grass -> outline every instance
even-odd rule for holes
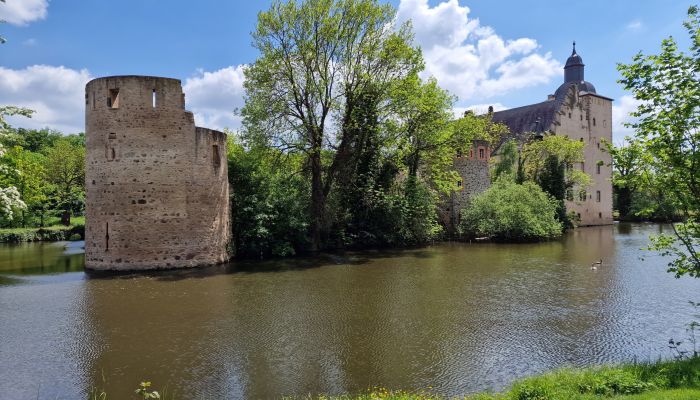
[[[84,238],[84,230],[85,216],[71,218],[71,225],[67,227],[63,225],[58,224],[59,219],[51,220],[47,221],[50,226],[40,227],[16,228],[4,228],[0,229],[0,242],[11,243],[38,241],[49,241],[72,240]]]
[[[604,399],[645,400],[681,400],[700,399],[700,357],[685,360],[595,367],[581,369],[562,369],[516,382],[505,392],[493,394],[478,394],[461,397],[468,400],[585,400]],[[312,397],[308,399],[329,400],[440,400],[444,398],[425,392],[414,393],[381,389],[377,389],[357,395]]]

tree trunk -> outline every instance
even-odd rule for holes
[[[312,179],[311,210],[311,252],[317,252],[321,250],[321,235],[323,216],[325,205],[324,186],[323,188],[322,175],[321,152],[320,145],[311,153],[310,158]]]
[[[62,212],[61,219],[61,224],[65,226],[69,226],[71,222],[71,214],[69,210],[65,210]]]

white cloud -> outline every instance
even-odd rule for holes
[[[25,107],[35,110],[35,114],[29,119],[21,117],[13,117],[9,119],[11,125],[29,128],[41,128],[48,127],[59,130],[65,133],[76,133],[84,130],[84,86],[92,77],[86,69],[76,70],[60,66],[35,65],[20,69],[11,69],[0,67],[0,105],[13,105]]]
[[[37,45],[38,42],[37,41],[35,38],[30,38],[23,41],[22,44],[26,46],[33,46]]]
[[[626,29],[632,31],[637,31],[641,30],[644,26],[641,20],[633,20],[626,25]]]
[[[48,0],[6,0],[6,3],[0,3],[0,20],[3,20],[11,24],[22,26],[34,21],[40,20],[47,17]]]
[[[634,133],[632,129],[624,126],[625,123],[634,121],[634,118],[630,116],[630,112],[634,111],[641,102],[630,95],[625,95],[613,104],[613,142],[618,143],[622,142],[625,136],[632,136]]]
[[[478,115],[487,114],[489,107],[493,107],[494,112],[505,110],[510,108],[498,102],[491,104],[475,104],[463,107],[453,107],[453,115],[457,118],[461,117],[465,111],[470,110]]]
[[[234,110],[241,108],[244,104],[244,65],[231,66],[211,72],[200,71],[194,76],[187,79],[183,87],[186,95],[187,108],[193,111],[198,126],[216,129],[230,128],[235,129],[240,128],[240,117],[234,115]]]
[[[398,22],[412,20],[417,42],[423,50],[426,63],[427,74],[435,76],[441,85],[458,96],[462,102],[472,99],[484,99],[505,94],[511,91],[546,83],[563,74],[562,65],[548,53],[537,52],[539,46],[536,40],[528,38],[505,40],[490,27],[481,25],[478,19],[469,18],[469,7],[460,6],[458,0],[447,0],[433,7],[428,4],[428,0],[401,0],[398,11]]]

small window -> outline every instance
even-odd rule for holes
[[[572,114],[570,113],[568,113],[568,118],[571,119],[572,118]]]
[[[602,219],[602,212],[599,212],[599,219]]]
[[[597,173],[597,174],[601,174],[601,164],[597,164],[597,169],[596,167]]]
[[[566,198],[568,201],[572,201],[574,200],[574,196],[573,191],[572,189],[567,189],[566,194]]]
[[[469,158],[472,159],[474,158],[474,153],[472,148],[470,151],[470,153]]]
[[[481,148],[479,148],[479,159],[484,159],[485,157],[485,149]]]
[[[111,161],[115,159],[116,157],[116,152],[114,147],[110,147],[109,151],[109,155],[108,159]]]
[[[581,113],[580,118],[580,120],[583,121],[583,116]]]
[[[580,138],[580,142],[584,142],[584,139],[582,138]]]
[[[585,162],[581,162],[581,171],[584,172],[585,172]]]
[[[107,221],[105,224],[105,251],[108,252],[109,250],[109,238],[110,240],[109,231],[109,224]]]
[[[458,149],[456,153],[456,155],[458,158],[462,158],[463,157],[463,153],[461,149]]]
[[[114,109],[119,108],[119,89],[110,89],[109,94],[110,92],[110,95],[108,99],[108,107],[112,108]]]
[[[600,149],[600,142],[597,142],[597,148]]]
[[[156,89],[153,89],[152,94],[152,107],[155,108],[157,107],[157,96]]]
[[[596,201],[599,202],[601,201],[601,193],[600,191],[596,191]]]
[[[587,194],[585,190],[581,190],[579,193],[579,200],[581,201],[585,201],[587,197]]]
[[[457,182],[457,186],[458,188],[462,188],[463,187],[463,183],[462,180],[458,180]]]
[[[577,213],[577,218],[580,222],[581,218],[581,214],[579,213]]]
[[[220,167],[221,163],[221,159],[218,145],[213,145],[212,148],[212,157],[213,167],[218,170]]]
[[[604,120],[603,123],[603,127],[607,127],[607,120]]]
[[[593,126],[596,126],[596,120],[594,117],[592,121],[593,121]]]

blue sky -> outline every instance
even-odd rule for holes
[[[257,13],[269,7],[269,1],[186,1],[126,0],[118,1],[52,0],[7,0],[6,5],[0,4],[0,18],[9,22],[0,26],[0,33],[9,40],[0,49],[0,104],[20,104],[36,109],[38,114],[31,120],[14,120],[14,124],[32,127],[48,126],[71,132],[83,130],[82,103],[84,83],[90,78],[107,75],[136,74],[176,77],[182,80],[187,93],[188,107],[194,111],[199,125],[236,128],[239,122],[231,110],[242,105],[242,67],[255,60],[256,52],[250,45],[250,32],[254,29]],[[617,82],[616,62],[628,62],[637,51],[656,52],[662,39],[671,34],[686,44],[686,35],[681,25],[689,3],[678,1],[627,0],[581,1],[391,0],[399,10],[399,20],[413,20],[417,42],[424,50],[428,68],[426,75],[435,75],[441,85],[459,97],[457,109],[493,104],[498,108],[518,106],[541,101],[558,86],[563,78],[561,67],[570,53],[573,39],[586,65],[586,78],[595,85],[599,93],[616,99],[617,124],[635,103]],[[617,139],[627,132],[617,127],[615,134]]]

